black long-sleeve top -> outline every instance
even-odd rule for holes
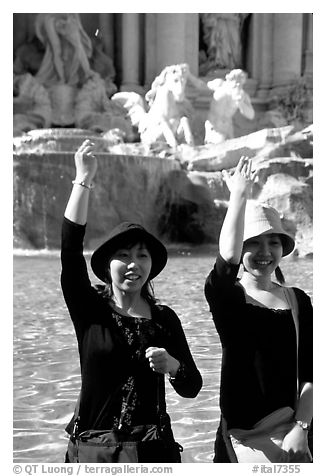
[[[165,407],[164,377],[151,369],[145,356],[145,349],[151,346],[164,347],[168,353],[179,361],[181,365],[175,379],[170,382],[180,396],[194,398],[201,389],[202,379],[190,352],[181,323],[174,311],[165,305],[152,305],[152,319],[143,319],[124,316],[114,311],[111,307],[102,286],[92,286],[88,275],[86,262],[83,255],[83,242],[86,226],[79,225],[64,218],[62,229],[62,241],[61,260],[62,264],[61,283],[64,297],[75,329],[80,359],[81,375],[81,387],[79,417],[79,430],[94,429],[109,429],[121,425],[136,425],[156,422],[157,410],[157,379],[160,378],[160,384],[163,389],[163,403]],[[98,418],[104,406],[106,408],[102,418]]]
[[[208,302],[215,326],[220,338],[223,349],[220,390],[220,408],[229,428],[250,429],[258,421],[271,412],[286,405],[295,409],[297,394],[297,353],[295,324],[290,310],[271,309],[252,304],[246,301],[245,292],[237,277],[240,266],[228,263],[218,254],[215,264],[205,283],[205,295]],[[313,368],[312,363],[312,344],[313,340],[312,329],[312,305],[309,296],[298,288],[293,288],[298,302],[299,337],[298,362],[299,384],[312,381]]]

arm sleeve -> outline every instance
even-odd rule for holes
[[[169,340],[166,351],[180,362],[180,366],[175,377],[169,379],[172,386],[179,395],[186,398],[193,398],[197,396],[202,386],[202,378],[190,351],[188,343],[179,318],[172,309],[165,307],[168,317],[167,322],[169,322]]]
[[[313,382],[313,309],[310,297],[303,291],[295,287],[296,296],[297,295],[299,311],[299,355],[298,359],[299,379],[299,383],[301,384],[305,382]]]
[[[204,290],[206,299],[208,303],[213,319],[215,326],[223,341],[230,335],[234,335],[235,326],[242,326],[241,319],[239,319],[242,314],[241,309],[245,304],[245,296],[241,285],[236,285],[239,268],[240,265],[236,265],[226,262],[218,252],[216,261],[213,268],[206,279]]]
[[[218,252],[214,266],[207,278],[205,284],[205,296],[208,302],[210,309],[215,306],[217,300],[216,298],[218,290],[225,291],[229,289],[234,286],[238,273],[240,265],[236,265],[226,262]]]
[[[96,292],[92,287],[88,275],[86,262],[83,253],[83,241],[85,233],[86,225],[78,225],[64,217],[62,227],[61,256],[61,263],[62,267],[61,274],[61,285],[65,301],[69,311],[70,315],[75,326],[79,322],[85,321],[89,316],[89,304],[91,300]]]

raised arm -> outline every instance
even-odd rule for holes
[[[245,157],[241,157],[232,178],[227,171],[222,171],[230,192],[229,206],[221,229],[219,241],[219,248],[222,258],[229,263],[236,264],[240,263],[243,244],[244,222],[245,210],[247,201],[255,175],[251,173],[251,168],[252,164],[251,160]]]
[[[71,194],[66,209],[62,229],[61,254],[61,262],[62,266],[61,275],[61,285],[64,297],[72,319],[75,324],[89,318],[92,314],[88,308],[88,304],[91,300],[94,292],[89,279],[85,259],[83,255],[83,243],[87,218],[88,203],[91,184],[97,168],[97,160],[93,154],[94,146],[90,141],[85,141],[75,154],[76,176]]]
[[[86,139],[77,151],[75,155],[76,177],[73,182],[74,184],[65,212],[64,216],[71,221],[81,225],[85,225],[87,221],[89,194],[92,187],[92,181],[95,175],[97,168],[97,160],[94,154],[94,143]]]

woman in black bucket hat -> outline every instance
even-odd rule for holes
[[[62,264],[61,283],[65,300],[76,331],[81,367],[81,390],[73,418],[66,428],[70,436],[65,462],[181,462],[180,447],[174,440],[169,417],[166,412],[165,395],[165,374],[179,395],[188,398],[195,398],[202,386],[202,379],[190,352],[180,320],[170,307],[157,304],[150,281],[162,271],[167,261],[167,249],[158,239],[139,224],[123,222],[112,231],[105,242],[95,250],[91,258],[91,268],[103,284],[92,286],[88,276],[86,263],[83,254],[83,240],[85,232],[89,197],[97,167],[97,160],[92,142],[86,140],[75,154],[76,176],[65,213],[62,231]]]
[[[108,274],[108,257],[111,257],[117,249],[122,247],[125,244],[140,242],[145,243],[150,253],[152,260],[149,279],[152,279],[158,275],[164,268],[167,262],[167,251],[164,245],[155,237],[151,234],[141,225],[129,222],[123,222],[116,227],[115,227],[109,235],[107,240],[95,250],[91,258],[91,266],[94,273],[102,282],[107,282]]]
[[[313,312],[310,298],[302,289],[285,286],[284,278],[279,266],[282,259],[294,250],[295,242],[290,233],[284,229],[279,213],[268,204],[248,199],[255,176],[251,171],[252,163],[250,159],[242,157],[239,162],[232,177],[225,171],[225,178],[230,191],[229,206],[221,229],[216,262],[205,283],[205,293],[223,349],[221,374],[220,395],[221,420],[216,436],[214,462],[262,463],[301,462],[312,462],[311,450],[312,436],[311,430],[312,412],[312,316]],[[243,270],[239,273],[241,263]]]

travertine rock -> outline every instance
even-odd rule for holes
[[[185,147],[179,152],[181,160],[187,164],[189,170],[216,171],[235,167],[242,155],[261,160],[265,158],[280,157],[291,157],[312,158],[312,140],[311,133],[303,131],[294,133],[293,126],[285,126],[287,127],[265,129],[240,137],[228,140],[223,143],[214,145],[198,146],[191,149]]]
[[[60,243],[60,229],[62,217],[71,188],[71,181],[74,177],[74,152],[86,137],[91,137],[98,147],[99,169],[96,178],[96,187],[92,192],[89,217],[89,224],[86,237],[86,247],[91,248],[104,238],[108,230],[121,221],[130,219],[144,224],[167,242],[200,244],[207,243],[216,243],[228,204],[229,193],[221,171],[188,170],[182,161],[173,159],[124,153],[119,155],[107,152],[107,141],[102,135],[79,129],[52,129],[32,132],[14,140],[15,149],[14,164],[14,243],[15,247],[42,248],[58,248]],[[294,157],[269,157],[257,154],[253,158],[258,180],[252,192],[255,197],[268,202],[284,214],[284,226],[296,236],[296,255],[308,255],[312,253],[312,210],[313,158],[305,159]],[[264,150],[264,137],[272,137],[271,131],[262,131],[257,136]],[[277,138],[288,136],[288,130],[278,130]],[[188,158],[196,151],[188,149]],[[129,146],[131,153],[133,144],[123,144]],[[307,131],[308,136],[311,141],[311,132]]]

